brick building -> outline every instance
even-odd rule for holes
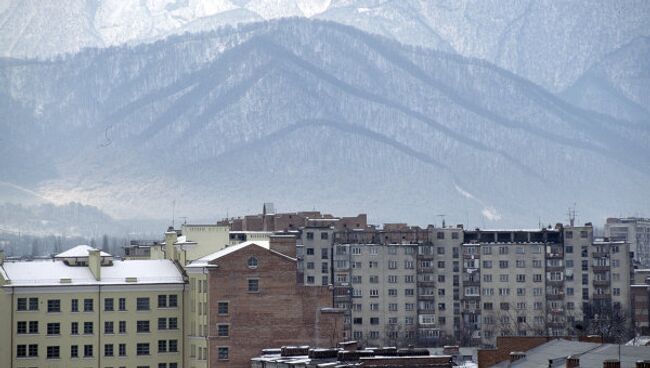
[[[270,241],[246,242],[226,248],[190,263],[186,268],[191,281],[190,304],[197,317],[191,323],[189,357],[190,367],[240,367],[248,365],[250,358],[258,354],[263,348],[274,345],[287,345],[305,343],[323,346],[332,346],[343,338],[343,311],[332,308],[333,294],[329,286],[307,286],[297,279],[297,264],[295,256],[295,238],[288,236],[272,237]]]

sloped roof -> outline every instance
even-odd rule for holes
[[[40,260],[38,261],[5,261],[2,267],[7,277],[11,282],[9,286],[42,286],[91,285],[142,284],[155,284],[184,283],[183,276],[171,260],[114,260],[110,266],[101,266],[101,279],[97,281],[89,268],[85,266],[70,266],[59,260]],[[125,282],[127,278],[136,278],[136,282]],[[63,285],[60,279],[71,279]]]
[[[187,267],[204,267],[209,265],[213,261],[240,250],[250,246],[257,246],[284,257],[292,260],[296,259],[270,249],[270,242],[262,240],[256,240],[254,241],[249,241],[245,242],[235,245],[229,246],[218,251],[200,258],[190,263]]]
[[[54,258],[69,258],[88,257],[89,251],[94,250],[98,250],[88,245],[79,245],[58,254]],[[106,257],[110,257],[111,255],[105,252],[101,251],[99,256]]]

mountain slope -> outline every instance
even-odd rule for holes
[[[241,213],[256,208],[263,201],[273,201],[286,208],[304,208],[311,205],[340,213],[367,211],[381,219],[426,223],[443,210],[451,220],[481,225],[491,221],[514,226],[561,220],[565,208],[576,201],[584,217],[594,220],[622,211],[639,212],[649,208],[648,181],[650,174],[650,133],[647,127],[616,121],[574,107],[525,80],[485,62],[422,49],[411,48],[334,23],[293,19],[201,34],[178,36],[149,45],[93,50],[53,62],[29,62],[6,59],[0,64],[0,87],[9,100],[4,106],[28,111],[5,124],[34,132],[24,144],[20,165],[32,164],[31,152],[40,152],[54,170],[48,177],[21,183],[52,200],[63,202],[74,200],[102,207],[113,215],[162,217],[175,198],[189,216],[208,217],[217,213]],[[18,145],[19,130],[13,129],[8,141]]]
[[[591,68],[569,88],[561,93],[567,100],[579,106],[613,116],[622,119],[640,122],[646,124],[650,124],[650,37],[640,37],[609,54]]]

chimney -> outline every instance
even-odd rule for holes
[[[565,367],[568,368],[579,368],[580,364],[579,356],[575,355],[571,355],[573,356],[569,356],[566,360],[566,364]]]
[[[603,361],[603,368],[619,368],[621,367],[620,362],[619,360],[613,359],[610,359]]]
[[[91,272],[94,276],[98,282],[101,278],[101,257],[100,250],[96,249],[93,249],[88,251],[89,252],[88,257],[88,266]]]
[[[174,227],[169,227],[165,235],[165,258],[173,261],[176,259],[174,242],[176,243],[178,236],[177,232],[172,228]]]
[[[296,258],[296,237],[293,235],[271,235],[269,245],[271,250],[275,251],[293,258]]]
[[[646,360],[642,361],[637,361],[635,367],[638,368],[650,368],[650,360]]]
[[[520,352],[511,352],[510,355],[510,362],[514,362],[525,358],[526,357],[526,353],[524,352],[518,351]]]

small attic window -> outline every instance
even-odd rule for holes
[[[257,268],[258,264],[258,261],[256,257],[252,256],[248,258],[247,264],[249,268],[253,269]]]

